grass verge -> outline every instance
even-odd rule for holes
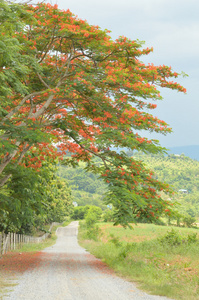
[[[6,281],[4,277],[1,273],[0,271],[0,298],[1,300],[5,299],[4,296],[8,289],[10,289],[14,286],[17,285],[11,281],[13,280],[11,279],[7,276],[7,277]]]
[[[149,224],[139,224],[134,230],[126,229],[119,227],[114,227],[109,223],[97,224],[101,230],[101,234],[99,238],[94,240],[89,240],[85,226],[81,225],[79,231],[79,240],[80,244],[115,270],[117,274],[137,283],[139,287],[151,294],[165,296],[175,299],[184,300],[199,300],[199,253],[198,249],[199,245],[199,230],[195,229],[166,227]]]

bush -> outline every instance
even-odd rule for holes
[[[189,227],[193,227],[197,225],[195,224],[196,220],[194,217],[190,216],[186,216],[183,218],[183,222],[185,226],[191,228]]]
[[[97,220],[99,220],[101,216],[102,212],[102,209],[99,207],[91,205],[88,205],[84,206],[79,206],[74,208],[73,213],[71,217],[72,219],[77,220],[81,220],[85,219],[86,216],[88,212],[92,211],[92,212],[96,214],[97,218]]]
[[[114,212],[111,210],[109,209],[105,211],[103,215],[103,221],[106,222],[113,222],[114,220]]]
[[[92,239],[96,241],[97,241],[101,232],[100,228],[97,225],[96,227],[96,222],[100,219],[102,212],[101,208],[94,206],[90,206],[85,215],[85,220],[87,229],[87,233],[86,235],[88,239]]]
[[[76,220],[80,220],[84,219],[84,218],[86,211],[85,206],[77,206],[79,207],[75,207],[73,213],[71,217],[72,217],[72,219]]]
[[[87,234],[87,238],[90,239],[95,240],[93,241],[98,241],[99,238],[101,234],[101,229],[96,225],[93,226],[89,228],[88,227]]]
[[[85,219],[87,216],[87,214],[93,214],[95,215],[97,220],[95,221],[98,221],[101,217],[102,213],[102,209],[100,207],[89,205],[91,206],[87,206],[88,208],[85,214]]]
[[[188,244],[195,243],[198,241],[197,237],[197,233],[192,233],[194,234],[189,234],[187,238],[187,240]]]
[[[119,237],[115,237],[115,235],[114,234],[110,234],[110,238],[112,238],[108,241],[112,243],[117,247],[119,247],[123,244],[119,241]]]
[[[188,245],[192,243],[198,242],[197,235],[197,233],[190,234],[189,233],[187,237],[183,236],[178,232],[173,229],[172,230],[167,232],[164,236],[158,239],[161,244],[165,245],[174,246],[178,246],[184,244],[188,244]]]
[[[170,230],[172,231],[169,231],[162,237],[158,239],[161,244],[168,244],[170,246],[176,246],[182,244],[182,240],[183,240],[182,236],[176,231],[173,229]]]
[[[97,221],[97,214],[91,211],[90,211],[86,214],[85,221],[88,228],[93,227]]]

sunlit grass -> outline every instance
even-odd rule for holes
[[[139,287],[150,293],[169,297],[173,299],[188,300],[199,300],[199,241],[190,244],[182,243],[181,245],[173,246],[166,244],[161,244],[157,238],[165,235],[172,227],[164,226],[158,226],[150,224],[139,224],[132,230],[119,227],[114,227],[109,223],[101,223],[97,225],[102,229],[102,234],[98,242],[85,239],[85,230],[80,227],[79,234],[79,238],[81,245],[87,249],[93,254],[100,258],[105,262],[119,274],[137,283]],[[197,233],[197,239],[199,239],[199,230],[186,228],[175,228],[178,234],[186,239],[187,235]]]
[[[140,242],[157,238],[163,236],[168,230],[172,228],[176,229],[175,225],[174,227],[170,226],[159,226],[152,224],[140,224],[142,223],[135,225],[133,223],[133,229],[125,228],[119,225],[120,226],[113,226],[113,223],[100,223],[98,224],[103,231],[102,240],[106,241],[106,238],[107,240],[112,233],[122,241],[131,242]],[[182,234],[194,233],[195,232],[197,233],[199,238],[199,230],[194,228],[190,228],[180,227],[182,228],[177,228],[178,231]]]

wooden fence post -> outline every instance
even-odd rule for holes
[[[2,253],[3,243],[2,232],[0,235],[0,256]]]
[[[3,239],[3,249],[2,254],[5,254],[8,250],[9,236],[10,236],[8,232],[7,236],[6,234],[4,234]]]
[[[37,243],[41,242],[46,239],[49,235],[49,233],[45,233],[44,235],[40,237],[36,237],[28,236],[22,234],[10,233],[6,234],[3,232],[1,232],[0,235],[0,256],[2,253],[2,255],[9,251],[15,250],[17,248],[21,248],[24,243]],[[53,222],[50,227],[49,231],[51,231],[53,226],[59,224],[57,223]]]
[[[17,249],[16,248],[16,233],[14,233],[13,238],[13,250]]]
[[[14,233],[10,232],[10,238],[9,247],[9,251],[12,251],[13,243],[13,234]]]

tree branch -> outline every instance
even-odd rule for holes
[[[35,92],[28,95],[24,97],[21,101],[19,105],[18,105],[3,118],[1,123],[13,116],[21,107],[25,102],[26,101],[30,98],[41,94],[44,92],[42,91],[38,92]]]
[[[38,72],[36,73],[39,79],[44,85],[47,89],[50,89],[50,87],[42,78],[41,76]]]

